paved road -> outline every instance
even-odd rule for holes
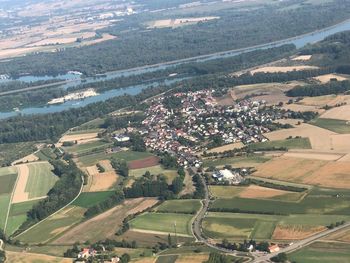
[[[257,263],[270,262],[270,259],[277,254],[282,253],[287,253],[292,252],[296,250],[298,250],[320,239],[333,233],[341,230],[345,228],[350,227],[350,223],[347,223],[343,225],[333,229],[330,229],[326,231],[316,234],[306,239],[296,242],[292,243],[294,244],[292,245],[282,249],[278,252],[270,254],[264,255],[259,254],[255,253],[253,254],[255,258],[256,259],[251,262]]]

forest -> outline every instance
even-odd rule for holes
[[[119,69],[123,69],[169,61],[222,51],[236,49],[288,38],[332,25],[347,19],[350,9],[350,1],[337,0],[320,5],[316,8],[311,4],[285,10],[277,4],[273,6],[265,6],[247,11],[232,9],[214,11],[206,14],[221,17],[218,19],[184,27],[156,29],[145,29],[144,21],[140,21],[135,27],[136,16],[132,16],[124,21],[104,30],[109,33],[118,36],[115,40],[106,41],[95,45],[78,48],[72,48],[53,53],[41,53],[14,59],[0,64],[0,73],[14,75],[26,73],[37,75],[53,75],[66,72],[70,70],[77,70],[87,75],[93,75]]]

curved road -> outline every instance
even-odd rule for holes
[[[202,207],[195,217],[192,223],[192,231],[195,237],[198,242],[202,242],[206,245],[217,250],[234,256],[243,252],[225,249],[209,242],[207,238],[203,235],[202,230],[202,222],[209,208],[210,200],[209,190],[204,178],[200,176],[201,180],[205,187],[205,196],[202,202]],[[322,238],[340,230],[350,227],[350,222],[335,228],[327,230],[300,241],[295,242],[291,245],[285,248],[281,248],[279,252],[268,254],[263,253],[259,252],[254,252],[250,254],[255,258],[249,261],[250,262],[258,263],[269,262],[271,258],[280,253],[288,253],[302,248]],[[193,172],[197,172],[196,171],[192,169]]]

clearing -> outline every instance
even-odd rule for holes
[[[302,55],[292,58],[293,61],[307,61],[311,59],[312,55]]]
[[[328,83],[328,82],[336,80],[337,81],[342,81],[347,80],[347,78],[336,74],[324,74],[326,75],[321,75],[313,78],[316,80],[317,80],[323,84]]]

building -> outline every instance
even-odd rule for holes
[[[280,252],[279,251],[280,249],[278,245],[276,244],[272,245],[268,247],[270,253]]]
[[[122,135],[117,135],[113,138],[118,142],[126,142],[130,140],[130,137],[125,135],[120,134]]]
[[[242,182],[243,180],[243,178],[239,173],[233,172],[227,169],[223,169],[225,170],[220,170],[213,173],[213,178],[217,179],[219,181],[227,181],[231,183],[232,184],[238,184]]]

